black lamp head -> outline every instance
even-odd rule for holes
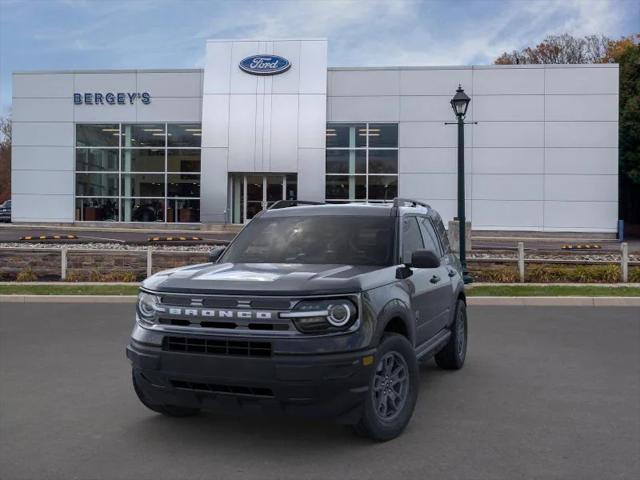
[[[465,117],[471,98],[466,95],[460,84],[456,92],[456,93],[450,102],[456,116],[463,118]]]

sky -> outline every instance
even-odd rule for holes
[[[640,32],[640,0],[448,0],[433,1],[401,0],[320,0],[286,1],[225,0],[0,0],[0,114],[7,115],[11,104],[11,73],[15,71],[85,69],[164,68],[200,68],[204,66],[205,40],[211,38],[329,38],[329,66],[457,65],[488,64],[503,52],[534,45],[550,34],[570,33],[575,36],[602,34],[615,38]]]

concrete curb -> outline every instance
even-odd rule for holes
[[[13,285],[14,286],[43,286],[41,285],[50,286],[130,286],[134,287],[139,286],[142,282],[92,282],[88,281],[84,282],[76,282],[54,281],[47,282],[47,281],[22,282],[12,281],[0,281],[1,286]]]
[[[609,288],[632,287],[640,287],[640,283],[634,283],[630,282],[626,283],[565,283],[558,282],[554,283],[506,283],[484,282],[475,282],[465,286],[466,289],[472,289],[476,287],[559,287],[586,287]]]
[[[518,297],[480,296],[474,297],[472,296],[467,298],[468,304],[472,306],[589,306],[594,307],[617,306],[640,307],[640,297],[580,297],[576,296],[556,297]]]
[[[640,297],[482,297],[468,297],[468,305],[473,306],[578,306],[603,307],[640,307]],[[98,303],[131,304],[136,302],[137,296],[131,295],[0,295],[0,303]]]
[[[134,295],[0,295],[0,303],[110,303],[114,304],[135,303],[138,297]]]
[[[191,228],[180,229],[172,228],[162,228],[162,224],[150,226],[133,227],[117,226],[74,225],[48,224],[10,223],[0,225],[0,229],[21,229],[71,231],[100,232],[133,233],[155,233],[159,232],[166,233],[175,233],[194,234],[194,232],[198,232],[206,234],[236,234],[242,226],[234,226],[226,227],[220,224],[211,225],[208,229],[206,224],[199,224]]]

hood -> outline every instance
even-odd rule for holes
[[[321,295],[341,293],[355,293],[388,283],[395,280],[395,267],[335,265],[293,264],[266,264],[262,263],[242,264],[225,263],[221,264],[212,264],[208,263],[180,268],[157,273],[143,282],[142,287],[155,291],[185,293],[284,295]]]

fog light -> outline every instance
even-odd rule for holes
[[[373,364],[374,358],[374,356],[373,355],[369,355],[362,358],[362,362],[363,366],[368,366],[372,364]]]

